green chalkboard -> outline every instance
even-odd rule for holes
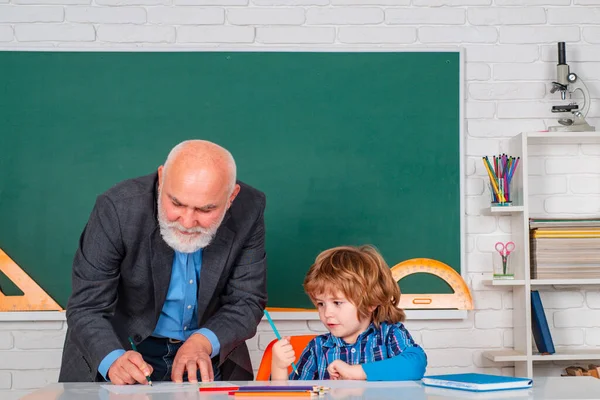
[[[119,181],[153,172],[164,160],[173,145],[188,138],[210,139],[229,149],[238,162],[238,178],[266,193],[269,307],[312,307],[301,287],[304,274],[319,252],[334,245],[371,243],[379,248],[390,265],[415,257],[435,258],[460,271],[461,250],[460,127],[460,52],[0,52],[0,247],[64,307],[69,296],[71,263],[80,236],[97,195]],[[449,289],[439,278],[418,276],[400,282],[404,293],[449,293]]]

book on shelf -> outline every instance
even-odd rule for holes
[[[558,226],[543,227],[539,227],[531,228],[536,230],[537,233],[552,234],[566,233],[567,234],[575,234],[596,233],[600,231],[600,229],[596,224],[595,226],[575,227],[564,226],[556,227]]]
[[[532,387],[532,380],[528,378],[511,377],[505,376],[487,374],[473,373],[465,373],[463,374],[451,374],[426,376],[422,378],[422,383],[427,386],[441,387],[446,388],[480,392],[481,391],[489,391],[515,389],[522,389]]]
[[[600,279],[600,219],[530,219],[530,274],[533,279]]]
[[[600,238],[577,238],[577,241],[572,238],[563,238],[559,237],[557,238],[553,237],[551,238],[536,238],[532,242],[536,245],[536,249],[540,250],[562,252],[566,254],[574,249],[578,251],[587,251],[594,252],[600,249]]]
[[[573,227],[596,227],[596,228],[600,227],[600,218],[567,218],[563,219],[543,218],[529,218],[529,224],[530,228],[550,228],[554,227],[558,228]]]
[[[555,349],[549,327],[545,314],[541,298],[537,290],[533,290],[531,293],[531,315],[533,336],[538,350],[541,354],[555,354]]]

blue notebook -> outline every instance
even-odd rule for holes
[[[532,330],[534,339],[539,352],[543,354],[555,354],[555,349],[549,327],[545,314],[542,302],[538,291],[534,289],[531,293],[531,314]]]
[[[532,387],[532,380],[528,378],[518,378],[505,376],[473,373],[466,373],[464,374],[454,374],[426,376],[422,379],[424,385],[472,391],[485,391],[515,389],[523,389]]]

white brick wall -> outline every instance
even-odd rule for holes
[[[85,24],[19,24],[15,25],[15,39],[21,42],[41,42],[50,41],[54,42],[73,41],[80,41],[85,42],[94,41],[96,37],[94,26]]]
[[[378,24],[383,22],[384,18],[384,13],[381,8],[359,7],[354,8],[346,7],[339,7],[335,8],[309,8],[306,12],[306,23],[310,25],[349,25]]]
[[[183,26],[178,28],[177,35],[178,42],[183,43],[250,43],[254,40],[255,32],[253,27],[216,26]]]
[[[520,8],[510,7],[495,7],[485,8],[473,8],[469,9],[467,14],[469,23],[473,25],[529,25],[542,24],[546,23],[546,9],[539,7]]]
[[[66,329],[66,323],[62,321],[6,321],[6,316],[1,316],[0,323],[0,399],[5,400],[17,399],[36,389],[57,381],[61,360],[62,350]],[[64,319],[64,315],[57,317]]]
[[[96,29],[97,39],[104,42],[125,43],[174,43],[176,35],[175,28],[171,26],[155,26],[127,24],[113,24],[109,25],[98,25]]]
[[[38,22],[63,22],[64,18],[64,7],[56,6],[36,6],[26,7],[5,5],[7,6],[0,6],[0,23],[15,23]]]
[[[509,291],[489,288],[481,283],[482,277],[491,272],[493,243],[511,238],[509,219],[485,215],[482,210],[489,206],[489,190],[480,157],[499,153],[506,139],[520,132],[542,130],[557,123],[550,111],[551,106],[560,102],[558,95],[549,93],[550,82],[555,79],[556,41],[567,41],[567,61],[587,84],[594,99],[588,120],[600,127],[600,0],[0,0],[0,47],[12,49],[39,47],[90,47],[181,46],[198,48],[220,46],[250,47],[288,45],[310,49],[316,46],[411,48],[457,46],[465,48],[466,154],[466,218],[467,278],[473,292],[476,309],[465,321],[408,321],[407,326],[429,354],[428,374],[478,370],[511,375],[513,371],[511,364],[494,364],[482,358],[482,349],[512,347],[512,297]],[[573,146],[531,147],[530,168],[531,209],[539,215],[587,215],[600,213],[600,146]],[[65,330],[64,322],[47,321],[43,322],[0,322],[0,399],[15,399],[36,388],[56,380]],[[571,289],[541,292],[556,345],[564,346],[600,346],[600,291]],[[256,337],[248,341],[255,368],[259,364],[263,349],[274,337],[268,325],[262,323]],[[318,321],[277,321],[284,334],[319,333],[325,331]],[[535,365],[553,374],[552,367]]]
[[[83,23],[108,23],[123,24],[127,23],[142,24],[146,22],[146,9],[139,7],[123,7],[115,9],[95,7],[65,7],[65,21]]]
[[[151,24],[178,25],[220,25],[224,23],[225,19],[225,10],[218,8],[187,7],[183,6],[179,7],[165,7],[158,6],[147,8],[147,22]]]
[[[237,25],[300,25],[304,23],[306,19],[305,14],[305,10],[298,8],[235,8],[227,11],[227,19],[230,24]]]

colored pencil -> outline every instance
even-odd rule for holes
[[[317,397],[319,394],[312,392],[308,391],[298,392],[291,391],[287,392],[279,391],[264,392],[256,391],[237,391],[235,392],[229,392],[229,395],[237,396],[250,397]]]
[[[318,386],[245,386],[238,389],[240,391],[312,391],[319,388]]]
[[[510,171],[509,177],[509,181],[512,180],[513,175],[517,167],[520,160],[520,157],[517,157],[513,165],[514,165],[511,172]]]
[[[485,161],[488,159],[484,157],[484,164],[488,173],[491,183],[499,201],[504,203],[506,201],[500,192],[494,176],[492,171],[489,166]]]
[[[211,387],[200,387],[199,390],[201,392],[224,391],[233,391],[241,389],[239,387],[231,386],[213,386]]]
[[[487,163],[489,168],[488,173],[490,177],[491,183],[496,194],[497,201],[501,203],[507,202],[508,200],[505,195],[499,175],[495,174],[489,161],[487,157],[484,157],[484,159]],[[497,160],[500,158],[493,157]]]
[[[273,321],[270,316],[269,312],[268,312],[265,308],[264,313],[270,325],[278,340],[281,340],[282,338],[277,329]],[[298,376],[299,374],[297,368],[294,362],[292,362],[292,367],[294,371]]]

